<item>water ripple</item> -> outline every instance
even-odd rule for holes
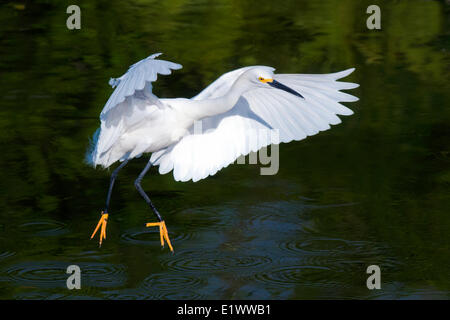
[[[142,285],[145,288],[149,290],[166,290],[170,289],[172,291],[192,289],[200,287],[206,285],[207,281],[198,277],[198,276],[186,274],[154,274],[149,277],[145,279]]]
[[[340,239],[289,239],[284,241],[279,244],[279,248],[291,254],[298,255],[314,255],[321,256],[340,255],[344,253],[351,253],[355,251],[355,246],[352,242]]]
[[[380,245],[380,244],[362,241],[353,241],[341,239],[329,238],[317,238],[313,239],[290,239],[279,243],[279,248],[291,256],[299,259],[303,265],[325,266],[337,271],[349,271],[353,269],[359,269],[363,266],[371,263],[374,261],[382,262],[384,267],[393,267],[398,264],[395,260],[385,254],[387,249]]]
[[[200,294],[196,292],[186,291],[180,291],[176,292],[164,292],[159,294],[154,297],[152,297],[152,299],[163,300],[204,300],[205,296]]]
[[[179,300],[194,300],[205,299],[205,296],[201,294],[188,289],[184,290],[180,288],[173,290],[158,290],[155,288],[149,288],[144,286],[133,289],[114,290],[106,292],[103,292],[105,298],[113,300]]]
[[[174,218],[183,220],[183,228],[186,230],[194,230],[197,232],[207,230],[209,231],[214,230],[223,230],[223,226],[229,225],[233,218],[236,213],[235,211],[235,207],[226,204],[216,207],[200,207],[186,209],[173,214]]]
[[[127,230],[121,235],[121,241],[127,243],[135,245],[158,246],[160,245],[159,229],[155,227],[156,228],[135,228]],[[169,234],[172,245],[173,244],[179,241],[186,240],[194,238],[194,233],[178,232],[174,232],[169,229]]]
[[[86,300],[101,299],[95,296],[77,295],[75,291],[70,291],[70,293],[65,294],[55,293],[51,293],[44,291],[35,291],[31,292],[24,292],[17,294],[14,298],[17,300]]]
[[[90,262],[88,263],[83,263],[79,264],[84,278],[84,283],[89,286],[98,287],[118,287],[126,283],[127,278],[126,273],[126,267],[123,265],[103,263],[94,263]]]
[[[58,221],[52,220],[40,220],[36,221],[32,221],[24,223],[19,226],[21,230],[29,235],[36,236],[57,236],[68,232],[66,224]]]
[[[175,255],[160,262],[165,266],[171,270],[184,272],[185,271],[225,271],[229,272],[238,271],[260,267],[270,264],[271,260],[269,257],[253,255],[240,255],[238,251],[234,254],[228,253],[213,252],[183,251],[185,252],[180,252]]]
[[[96,287],[114,287],[119,286],[126,282],[125,266],[105,263],[90,262],[88,263],[65,263],[57,261],[44,261],[42,262],[25,262],[13,265],[2,271],[2,278],[8,281],[13,282],[21,286],[32,287],[55,288],[66,287],[66,281],[69,275],[66,272],[67,267],[72,264],[78,265],[81,269],[82,285]]]
[[[312,266],[285,266],[277,268],[264,272],[255,274],[253,278],[266,285],[270,285],[278,287],[289,287],[293,285],[309,285],[313,284],[321,286],[329,282],[325,280],[329,278],[328,274],[330,269],[326,267]]]
[[[0,260],[3,260],[15,255],[17,253],[9,251],[4,251],[6,252],[0,252]]]

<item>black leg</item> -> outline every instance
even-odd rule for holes
[[[135,186],[138,191],[140,194],[151,208],[159,221],[163,221],[161,216],[154,205],[153,204],[148,196],[144,191],[141,186],[141,181],[146,174],[150,168],[152,164],[151,165],[150,159],[149,161],[143,170],[135,181]]]
[[[111,196],[115,180],[117,176],[119,171],[128,163],[128,160],[125,160],[115,169],[111,175],[110,184],[108,193],[106,201],[106,205],[105,208],[104,213],[108,213],[108,210]]]
[[[127,164],[128,160],[125,160],[115,169],[111,175],[110,184],[106,201],[106,205],[104,211],[102,211],[100,220],[99,221],[94,231],[91,236],[91,240],[94,237],[98,230],[100,230],[100,233],[99,246],[101,246],[103,239],[106,239],[106,229],[108,217],[108,209],[112,191],[116,177],[117,177],[119,171]]]

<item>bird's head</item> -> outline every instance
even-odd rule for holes
[[[252,68],[246,72],[246,76],[248,80],[249,80],[255,85],[262,88],[273,88],[282,90],[304,99],[302,95],[296,91],[283,84],[274,79],[274,68],[269,67],[260,66],[262,67],[256,67]]]

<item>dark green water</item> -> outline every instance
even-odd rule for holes
[[[2,147],[0,162],[0,298],[28,299],[131,298],[317,299],[322,298],[449,298],[450,286],[450,195],[450,6],[443,1],[378,1],[382,11],[382,30],[373,31],[366,29],[366,9],[373,1],[283,1],[258,3],[251,1],[43,1],[6,2],[0,5],[0,139]],[[279,73],[325,73],[357,67],[348,80],[362,85],[351,92],[361,100],[348,105],[356,112],[337,127],[302,141],[280,145],[280,169],[276,176],[259,176],[259,165],[232,165],[213,177],[196,183],[174,183],[171,173],[160,177],[153,168],[142,184],[166,219],[176,254],[161,249],[157,229],[145,229],[144,224],[155,219],[132,185],[147,159],[133,160],[122,172],[114,190],[106,239],[102,249],[89,237],[103,208],[110,171],[90,168],[83,161],[88,140],[99,124],[98,115],[111,92],[108,79],[119,76],[133,63],[160,50],[164,58],[184,65],[183,69],[154,83],[154,92],[161,97],[192,97],[220,74],[245,65],[261,64],[276,67]],[[66,29],[66,6],[79,3],[82,11],[82,30]],[[82,290],[66,290],[66,267],[76,263],[82,270]],[[381,266],[381,290],[366,289],[366,267],[373,264]]]

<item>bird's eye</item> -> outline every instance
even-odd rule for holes
[[[259,77],[258,79],[259,81],[263,81],[265,79],[263,77]]]

